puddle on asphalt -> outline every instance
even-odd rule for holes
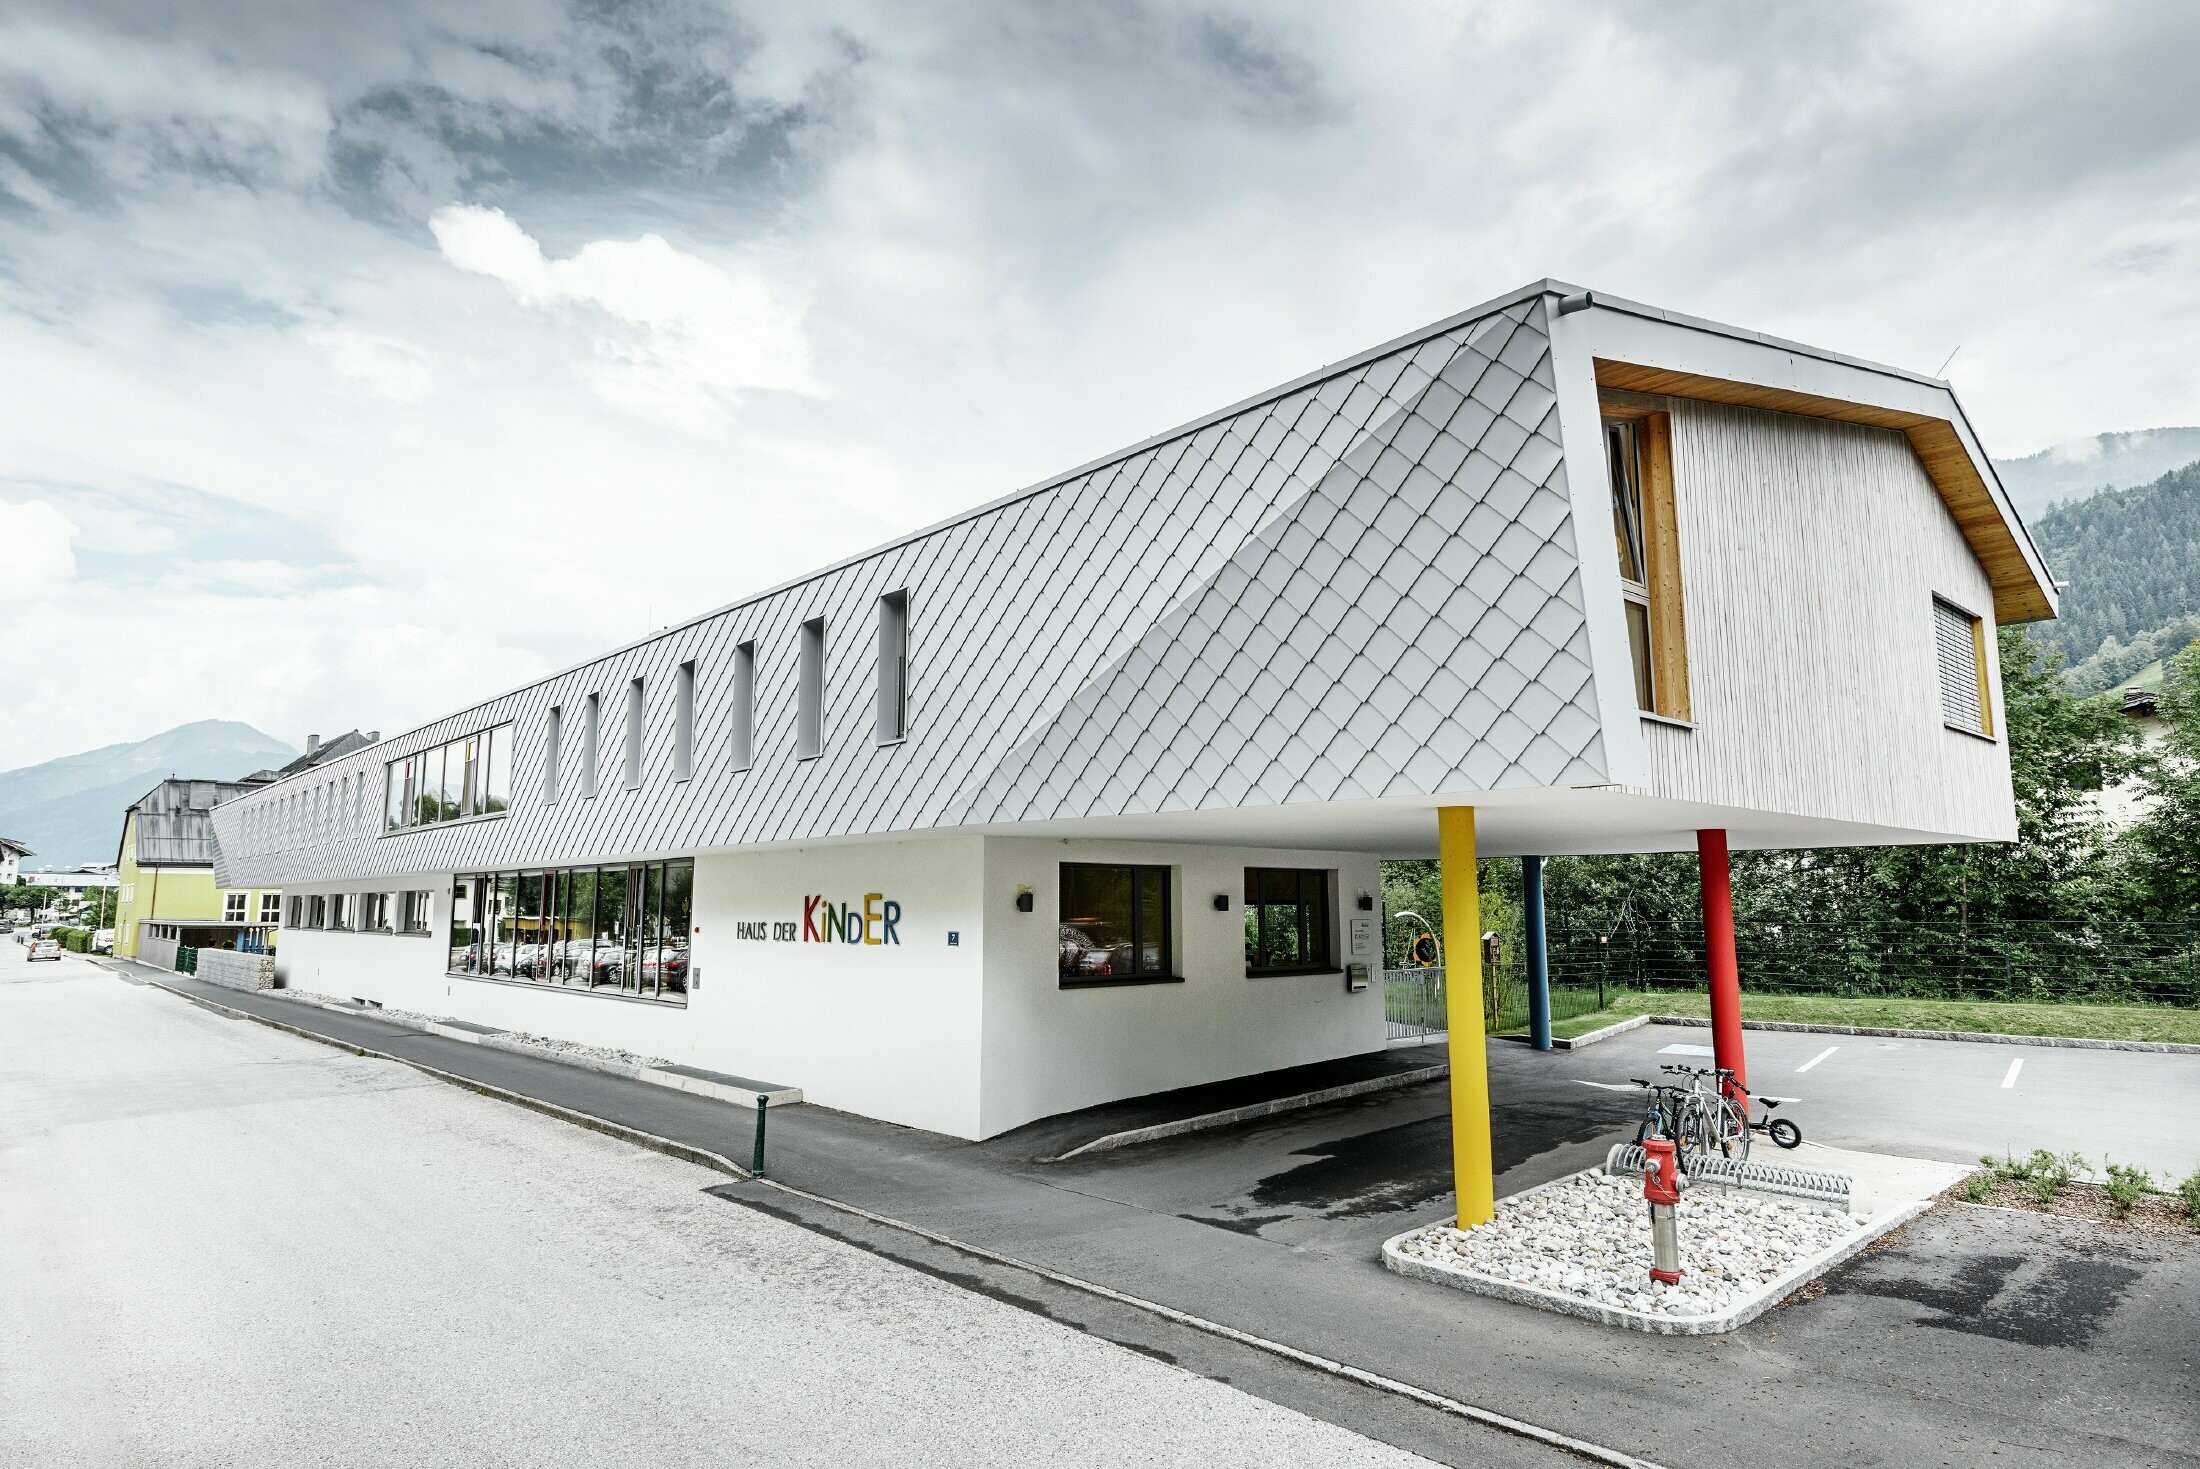
[[[2076,1248],[2051,1244],[2046,1251],[2029,1255],[1998,1253],[1969,1257],[1950,1269],[1932,1270],[1933,1263],[1892,1253],[1871,1257],[1836,1272],[1827,1282],[1827,1294],[1865,1295],[1906,1301],[1927,1309],[1913,1324],[2039,1347],[2088,1348],[2144,1273],[2138,1266],[2153,1257],[2112,1246]],[[1921,1267],[1925,1273],[1904,1273],[1904,1267]]]

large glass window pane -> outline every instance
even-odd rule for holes
[[[515,975],[520,929],[518,879],[516,874],[499,874],[494,881],[494,901],[496,906],[495,951],[492,973],[504,976]]]
[[[1635,686],[1640,710],[1655,711],[1655,684],[1651,656],[1651,644],[1648,606],[1631,598],[1624,601]]]
[[[471,816],[479,814],[480,793],[478,784],[480,747],[481,741],[477,738],[470,738],[453,744],[454,768],[458,776],[457,810],[454,814],[460,816]]]
[[[593,869],[572,869],[563,885],[565,934],[562,943],[559,979],[562,984],[588,983],[594,927],[595,879]]]
[[[1127,956],[1133,928],[1132,875],[1131,868],[1082,864],[1064,864],[1061,870],[1058,969],[1060,979],[1069,981],[1115,977],[1121,960]]]
[[[401,829],[404,821],[405,807],[405,785],[409,762],[399,762],[386,766],[385,817],[385,831],[395,831]]]
[[[667,993],[686,994],[692,921],[693,865],[691,861],[679,861],[666,864],[663,901],[665,957],[663,965],[662,986]]]
[[[511,784],[512,727],[505,725],[490,730],[486,738],[487,744],[483,810],[489,813],[501,812],[509,808]]]
[[[597,868],[596,934],[590,978],[591,987],[619,987],[624,973],[624,951],[627,926],[627,870],[622,867]]]
[[[517,912],[514,935],[516,944],[512,973],[519,977],[534,979],[542,967],[541,953],[544,906],[544,877],[540,874],[524,874],[517,878]]]
[[[1605,423],[1616,544],[1622,579],[1639,584],[1647,581],[1640,478],[1632,423],[1610,419]]]
[[[1135,974],[1143,975],[1162,975],[1168,971],[1168,934],[1167,869],[1158,867],[1137,868],[1135,888],[1137,933]]]
[[[481,956],[476,899],[482,884],[481,879],[471,876],[459,876],[453,882],[449,937],[449,971],[455,973],[473,973],[479,970]]]
[[[1331,963],[1328,872],[1320,870],[1248,868],[1245,875],[1245,915],[1246,963],[1249,972],[1280,972],[1325,967]]]

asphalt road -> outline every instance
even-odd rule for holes
[[[2200,1464],[2193,1311],[2200,1302],[2200,1238],[2140,1239],[2010,1213],[1951,1205],[1829,1277],[1823,1294],[1792,1302],[1730,1337],[1650,1339],[1404,1280],[1379,1268],[1379,1240],[1448,1212],[1443,1085],[1435,1083],[1050,1166],[1016,1134],[977,1146],[804,1106],[772,1118],[772,1175],[793,1185],[1507,1414],[1670,1464]],[[1216,1361],[1217,1347],[1149,1317],[1050,1292],[1026,1272],[983,1262],[752,1184],[716,1189],[725,1204],[786,1217],[1040,1314],[1058,1314],[1266,1397],[1450,1464],[1508,1462],[1485,1433],[1374,1392],[1250,1359]],[[1705,1033],[1676,1028],[1569,1055],[1542,1056],[1502,1043],[1490,1047],[1502,1193],[1595,1161],[1632,1114],[1626,1095],[1583,1083],[1634,1074],[1665,1044],[1701,1044]],[[738,1156],[748,1120],[720,1103],[282,1001],[209,990],[212,998]],[[1956,1062],[1920,1056],[1918,1072],[1973,1066],[2006,1098],[1953,1093],[1940,1114],[1977,1130],[1909,1150],[1960,1159],[1993,1146],[2057,1145],[2063,1098],[2023,1087],[2042,1049],[1948,1044]],[[1868,1079],[1833,1067],[1837,1052],[1786,1088],[1807,1131],[1837,1145],[1885,1145],[1933,1126],[1893,1097],[1884,1121],[1846,1102]],[[2180,1107],[2198,1058],[2116,1054],[2106,1082]],[[1759,1089],[1779,1060],[1751,1034]],[[1998,1074],[2022,1050],[2018,1086],[2000,1088]],[[2021,1123],[2006,1139],[1983,1129]]]
[[[20,947],[0,941],[0,1367],[0,1463],[27,1465],[855,1465],[1411,1465],[1414,1457],[1053,1319],[703,1192],[722,1176],[371,1060],[199,1009],[76,960],[26,966]]]

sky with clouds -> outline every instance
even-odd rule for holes
[[[942,4],[897,0],[272,4],[0,1],[0,769],[211,717],[243,719],[292,742],[357,726],[393,732],[1022,485],[1545,274],[1924,371],[1948,367],[1991,451],[2005,458],[2101,431],[2200,422],[2199,5],[1927,0],[1912,5],[1269,3]]]

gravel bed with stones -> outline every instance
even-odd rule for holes
[[[637,1068],[665,1067],[674,1064],[664,1058],[645,1055],[613,1047],[586,1045],[515,1030],[498,1031],[496,1040],[571,1058],[583,1058]],[[347,1011],[417,1025],[440,1021],[449,1018],[385,1006],[362,1010],[345,999],[285,987],[269,994],[332,1006]]]
[[[1592,1169],[1537,1191],[1497,1201],[1497,1219],[1468,1231],[1434,1225],[1399,1242],[1400,1253],[1438,1268],[1471,1273],[1579,1298],[1619,1310],[1678,1317],[1714,1315],[1764,1288],[1801,1263],[1862,1232],[1845,1212],[1709,1185],[1684,1195],[1677,1212],[1684,1279],[1675,1286],[1649,1281],[1650,1229],[1639,1178],[1616,1178]]]

